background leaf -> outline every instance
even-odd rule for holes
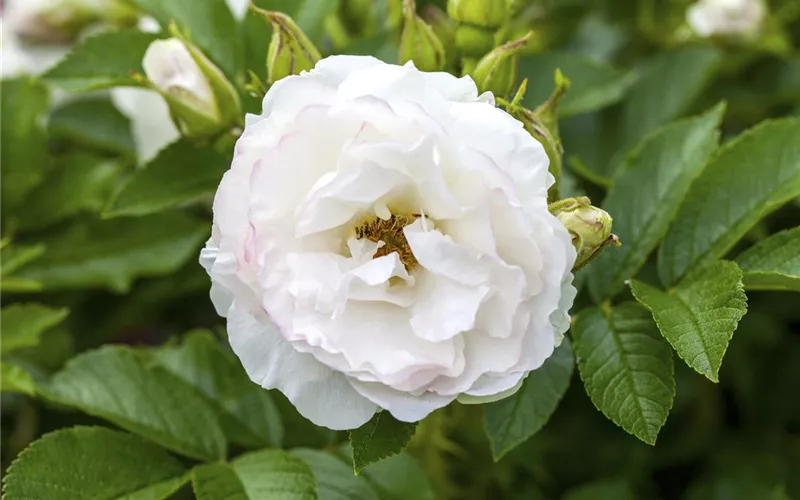
[[[43,256],[20,270],[18,275],[44,283],[46,287],[56,289],[105,286],[114,291],[122,293],[128,290],[133,279],[139,276],[148,276],[166,274],[175,271],[189,259],[195,257],[201,243],[207,236],[208,228],[206,224],[182,214],[171,213],[147,217],[108,221],[93,221],[76,223],[66,231],[47,240],[49,251]]]
[[[717,130],[725,109],[723,104],[702,115],[666,125],[644,139],[625,159],[620,167],[615,170],[612,187],[603,203],[604,210],[613,215],[613,229],[623,243],[622,247],[603,253],[591,267],[589,285],[595,302],[613,296],[622,289],[624,281],[635,275],[666,233],[670,221],[678,210],[694,179],[702,170],[718,143],[719,134]]]
[[[7,360],[0,360],[0,392],[15,392],[29,395],[33,395],[35,391],[35,383],[30,374],[22,368],[11,363]]]
[[[672,406],[675,390],[674,369],[670,348],[661,336],[647,311],[634,303],[626,303],[610,309],[594,308],[578,312],[577,320],[571,330],[581,378],[594,405],[619,426],[648,444],[654,444]]]
[[[47,182],[36,188],[26,200],[26,210],[21,213],[19,224],[26,230],[41,228],[83,212],[98,213],[105,206],[114,190],[123,169],[117,160],[82,153],[65,156],[57,159]]]
[[[665,285],[673,284],[694,267],[705,262],[723,257],[738,240],[762,218],[786,202],[800,195],[800,123],[800,119],[786,119],[762,124],[744,133],[721,148],[692,187],[673,222],[659,252],[659,275]]]
[[[294,456],[299,458],[309,466],[313,473],[316,480],[317,490],[320,500],[378,500],[379,496],[364,476],[357,476],[353,474],[352,468],[335,456],[322,451],[310,449],[296,449],[291,452]]]
[[[561,346],[557,347],[551,357],[547,359],[541,367],[529,373],[522,386],[515,394],[502,400],[484,405],[484,426],[490,442],[494,459],[498,460],[515,447],[537,433],[548,421],[557,407],[568,387],[573,372],[575,361],[569,339],[564,339]]]
[[[377,490],[382,500],[405,500],[411,498],[421,500],[432,500],[436,498],[430,480],[418,461],[405,450],[372,464],[363,470],[359,475],[365,477]],[[349,443],[345,443],[338,451],[339,456],[348,462],[352,461],[352,448]]]
[[[131,133],[130,122],[128,118],[115,108],[111,101],[105,97],[92,96],[73,100],[55,109],[50,115],[48,123],[48,132],[52,138],[121,155],[129,159],[135,159],[136,147]]]
[[[226,455],[225,439],[212,408],[184,382],[156,363],[148,360],[146,354],[120,347],[106,347],[74,357],[41,391],[46,398],[110,421],[123,428],[141,435],[169,449],[186,456],[203,460],[220,460]]]
[[[416,428],[416,423],[412,424],[399,421],[386,411],[380,411],[374,415],[372,419],[357,429],[350,431],[350,441],[352,448],[352,454],[354,470],[356,474],[369,465],[399,452],[407,445],[413,435]]]
[[[553,78],[556,69],[560,69],[571,82],[570,89],[559,103],[558,112],[561,117],[567,117],[599,110],[621,100],[625,93],[635,81],[635,74],[619,70],[608,65],[579,54],[567,52],[529,54],[520,58],[519,75],[520,79],[529,78],[527,91],[524,101],[525,106],[533,109],[547,99],[552,93],[555,86]]]
[[[702,266],[682,280],[678,285],[666,292],[638,281],[631,281],[631,289],[637,300],[650,310],[661,332],[678,354],[688,365],[714,382],[718,382],[718,374],[724,354],[740,320],[746,312],[747,306],[741,271],[735,263],[728,261],[716,261]]]
[[[131,76],[131,71],[143,74],[142,61],[146,50],[152,41],[157,40],[160,36],[135,30],[124,30],[115,32],[102,33],[88,38],[57,65],[42,76],[44,80],[71,92],[101,89],[116,86],[139,86]]]
[[[47,108],[49,101],[48,90],[39,82],[26,77],[13,80],[3,80],[0,85],[0,141],[3,145],[1,180],[0,184],[2,204],[2,212],[5,218],[22,202],[29,192],[41,182],[49,166],[49,158],[47,152],[47,139],[41,124],[41,116]]]
[[[248,447],[280,447],[284,429],[277,409],[268,392],[250,380],[237,359],[224,351],[218,342],[209,331],[196,331],[188,333],[180,346],[163,347],[156,352],[156,357],[170,371],[199,390],[206,398],[209,404],[217,408],[222,428],[230,441]]]
[[[736,260],[744,274],[744,286],[749,290],[785,290],[800,291],[800,226],[792,229],[779,232],[760,242],[738,256]]]
[[[180,462],[159,447],[136,436],[99,427],[74,427],[56,431],[46,435],[34,443],[14,461],[3,481],[4,498],[11,500],[33,499],[46,500],[62,500],[130,498],[164,498],[179,488],[185,481],[182,477],[184,469]]]
[[[146,215],[205,197],[212,197],[224,173],[230,166],[231,159],[226,155],[221,154],[209,147],[198,147],[184,141],[179,141],[162,150],[157,157],[141,169],[137,170],[117,195],[106,210],[104,216],[109,217]],[[192,169],[191,173],[187,173],[187,168]]]
[[[0,323],[2,323],[2,343],[0,343],[0,352],[4,355],[21,348],[38,345],[41,334],[46,330],[56,325],[65,319],[69,313],[69,308],[54,308],[35,303],[21,304],[17,303],[3,307],[0,311]]]

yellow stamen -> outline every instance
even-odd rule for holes
[[[403,228],[417,220],[417,215],[392,215],[386,220],[377,217],[367,221],[355,228],[356,238],[385,243],[377,251],[373,258],[377,258],[396,252],[408,272],[418,264],[403,232]]]

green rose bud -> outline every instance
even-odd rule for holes
[[[298,74],[303,71],[312,69],[321,58],[319,51],[291,18],[283,13],[259,9],[255,7],[250,7],[253,11],[265,17],[272,27],[273,33],[269,48],[267,61],[268,81],[271,84],[287,76]]]
[[[216,135],[241,123],[241,106],[238,93],[222,72],[195,46],[184,37],[173,24],[169,29],[174,38],[154,41],[147,49],[142,63],[146,76],[134,75],[142,85],[157,91],[167,101],[174,121],[183,135],[190,138],[208,138]]]
[[[434,5],[427,5],[424,10],[422,17],[429,25],[442,44],[445,52],[446,67],[449,70],[455,70],[457,62],[456,37],[457,24],[443,11]]]
[[[470,73],[481,92],[486,91],[491,91],[497,96],[505,96],[511,93],[516,84],[519,61],[519,53],[533,34],[529,32],[525,37],[505,44],[496,48],[482,58]]]
[[[374,9],[373,8],[373,0],[341,0],[339,4],[339,17],[342,23],[349,34],[356,36],[366,36],[372,33],[374,27],[373,22]]]
[[[404,25],[400,43],[400,62],[403,63],[412,60],[417,68],[423,71],[441,71],[445,65],[445,53],[443,45],[430,26],[421,19],[416,13],[414,0],[405,0],[403,5]]]
[[[464,57],[479,58],[490,51],[495,45],[495,36],[494,31],[481,27],[467,24],[460,24],[456,27],[455,34],[455,46]]]
[[[569,231],[577,253],[577,258],[572,270],[577,270],[585,265],[609,245],[620,246],[619,239],[611,233],[612,229],[612,218],[607,212],[591,205],[590,199],[586,197],[564,199],[551,204],[548,209],[554,214]]]
[[[477,26],[496,29],[503,25],[508,20],[508,11],[507,0],[448,0],[447,7],[447,12],[452,18],[460,23],[465,23]]]

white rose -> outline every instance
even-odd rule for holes
[[[570,272],[576,256],[567,231],[547,209],[546,192],[553,182],[544,148],[523,129],[522,124],[494,106],[492,94],[479,95],[471,78],[420,72],[412,65],[387,65],[372,57],[336,56],[321,60],[312,71],[278,81],[264,98],[262,115],[250,117],[237,145],[231,169],[225,174],[215,198],[212,236],[200,257],[212,280],[211,297],[220,315],[227,316],[230,342],[252,380],[266,388],[278,388],[311,422],[334,429],[357,428],[381,408],[403,421],[417,421],[454,400],[486,401],[512,394],[527,374],[548,359],[568,326],[567,315],[575,293]]]
[[[731,36],[753,36],[758,33],[766,15],[766,10],[763,0],[700,0],[687,9],[687,21],[691,28],[699,35],[705,37],[716,35]]]

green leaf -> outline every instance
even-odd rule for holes
[[[46,134],[41,125],[41,116],[47,108],[49,103],[48,91],[40,82],[27,78],[14,79],[0,82],[0,142],[3,146],[2,157],[2,169],[0,173],[0,182],[3,216],[16,215],[15,211],[31,190],[43,181],[49,162]]]
[[[636,498],[628,483],[620,479],[612,479],[608,480],[603,480],[583,485],[568,491],[563,498],[565,500],[633,500]]]
[[[356,474],[369,465],[399,452],[407,445],[416,430],[416,423],[409,423],[398,421],[388,411],[379,411],[366,423],[358,429],[350,431],[350,442],[352,446],[352,454],[354,470]]]
[[[721,258],[763,217],[800,194],[800,118],[765,122],[744,133],[721,148],[694,184],[672,223],[659,252],[659,274],[664,285],[672,285],[693,268],[703,263]]]
[[[527,107],[534,108],[543,102],[552,94],[554,87],[553,75],[556,69],[560,69],[566,77],[570,79],[572,85],[559,104],[558,112],[561,117],[567,117],[587,113],[598,110],[620,101],[626,92],[635,81],[636,74],[622,71],[577,53],[563,52],[555,52],[528,55],[520,58],[519,79],[529,77],[528,88],[524,102]]]
[[[663,335],[679,355],[688,365],[714,382],[718,382],[718,373],[726,350],[740,319],[745,315],[747,308],[741,271],[735,263],[728,261],[716,261],[704,265],[688,275],[678,285],[666,292],[639,281],[630,281],[631,290],[636,299],[652,312],[655,321]]]
[[[13,364],[6,360],[0,361],[0,392],[13,392],[31,395],[35,394],[35,382],[29,373],[22,368]]]
[[[283,435],[283,427],[277,408],[271,398],[270,393],[251,381],[236,358],[225,352],[211,333],[207,331],[197,331],[188,333],[180,346],[161,348],[155,353],[159,361],[169,370],[199,390],[219,413],[221,426],[230,441],[248,447],[281,447]]]
[[[19,223],[22,228],[29,229],[41,228],[83,212],[99,213],[107,203],[116,186],[117,180],[123,169],[121,165],[115,160],[87,154],[75,154],[57,159],[56,164],[47,181],[36,188],[26,200],[26,209],[20,213]]]
[[[206,197],[211,197],[216,190],[224,173],[230,166],[230,158],[208,147],[198,147],[184,141],[179,141],[162,150],[155,158],[142,169],[137,170],[106,209],[103,216],[111,217],[149,214]]]
[[[305,462],[311,469],[316,480],[317,490],[320,500],[379,500],[379,496],[364,476],[356,476],[348,465],[337,457],[322,451],[311,449],[294,449],[291,453]]]
[[[188,32],[188,36],[192,43],[196,45],[228,75],[235,75],[243,62],[243,48],[238,25],[226,3],[225,0],[204,0],[200,3],[196,0],[130,0],[133,4],[137,5],[156,19],[164,30],[173,20],[182,32]]]
[[[655,444],[658,433],[665,422],[672,405],[675,393],[674,369],[670,347],[661,336],[648,311],[637,304],[630,302],[611,308],[593,308],[580,312],[571,330],[581,378],[594,405],[611,420],[628,432],[649,444]]]
[[[783,290],[800,291],[800,226],[777,233],[763,240],[738,256],[736,260],[744,274],[744,286],[749,290]]]
[[[136,86],[140,85],[131,76],[132,72],[143,74],[142,62],[145,52],[152,41],[158,39],[159,35],[142,32],[138,30],[124,30],[102,33],[88,38],[74,49],[59,63],[42,76],[45,81],[71,92],[94,90],[117,86]]]
[[[682,115],[700,94],[716,72],[721,60],[721,54],[712,48],[687,46],[674,51],[662,53],[651,60],[641,71],[641,78],[630,90],[623,104],[621,130],[621,144],[631,145],[656,128]]]
[[[4,355],[18,349],[37,345],[43,332],[63,321],[69,313],[69,308],[52,308],[39,304],[29,303],[27,304],[13,304],[0,309],[0,322],[2,326],[2,341],[0,345],[0,352]]]
[[[278,499],[283,500],[317,500],[314,475],[307,465],[301,460],[282,450],[267,450],[244,455],[229,464],[211,464],[195,468],[192,473],[193,488],[198,500],[215,500],[219,499],[246,500]]]
[[[141,435],[177,453],[202,460],[220,460],[226,455],[226,442],[214,411],[190,386],[142,353],[127,348],[107,346],[75,357],[40,390],[46,398],[110,421],[122,428]]]
[[[31,245],[23,245],[9,244],[0,248],[0,262],[2,262],[2,268],[0,268],[0,276],[6,277],[26,264],[35,260],[41,256],[45,251],[45,246],[41,244]]]
[[[184,468],[181,463],[158,446],[136,436],[100,427],[73,427],[49,433],[33,443],[18,456],[11,465],[4,479],[4,499],[11,500],[39,499],[44,500],[114,499],[165,498],[185,483]]]
[[[562,345],[556,349],[551,357],[547,359],[541,367],[529,373],[522,386],[515,394],[502,400],[484,405],[484,424],[495,461],[532,436],[542,428],[551,417],[569,386],[574,367],[575,361],[571,346],[568,339],[564,339]]]
[[[166,213],[155,216],[105,221],[92,221],[73,224],[66,232],[56,235],[45,242],[49,249],[45,255],[19,271],[20,276],[41,282],[49,289],[92,287],[106,287],[118,293],[126,292],[135,277],[167,274],[175,271],[190,259],[196,258],[199,245],[207,237],[208,229],[207,224],[178,213]]]
[[[408,499],[423,500],[434,500],[436,496],[429,478],[418,462],[411,454],[404,450],[379,462],[373,464],[360,472],[373,486],[383,500],[404,500]],[[337,455],[348,464],[352,458],[352,448],[350,443],[343,443],[336,451]]]
[[[663,127],[647,137],[628,155],[615,173],[612,186],[603,204],[603,208],[613,216],[613,230],[623,243],[622,247],[603,253],[592,266],[589,283],[593,297],[597,301],[613,296],[621,290],[625,281],[635,275],[666,233],[671,219],[675,216],[693,181],[702,170],[718,144],[719,134],[717,128],[721,122],[725,107],[721,104],[704,114],[697,117],[678,121]]]
[[[51,137],[71,142],[83,146],[122,155],[135,160],[136,150],[130,127],[130,122],[127,117],[117,110],[109,99],[104,97],[91,96],[69,102],[56,109],[51,113],[48,123],[48,131]]]

